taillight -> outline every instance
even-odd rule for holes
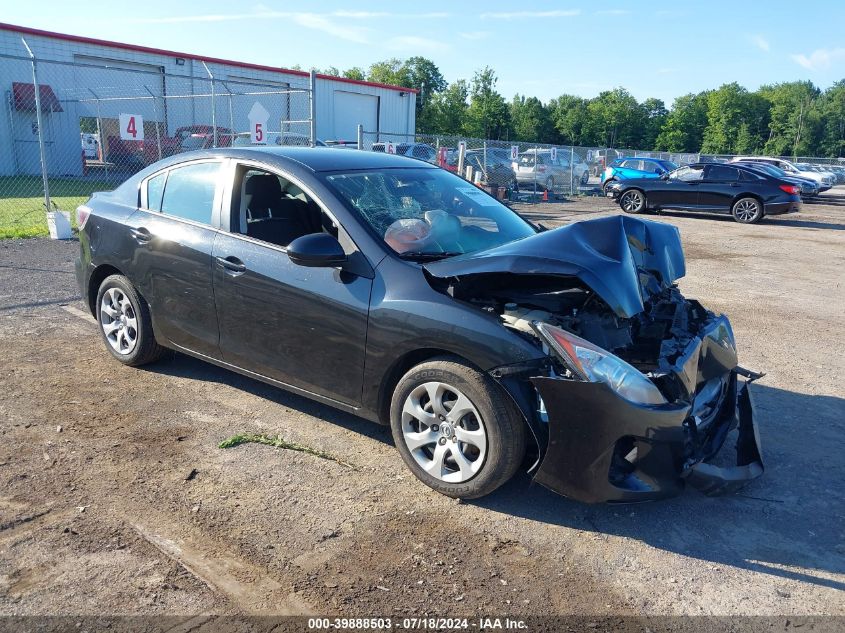
[[[82,230],[84,227],[90,214],[90,208],[83,206],[79,206],[76,211],[77,225],[78,229]]]
[[[789,194],[798,194],[801,188],[795,185],[789,185],[783,184],[779,186],[781,190]]]
[[[544,166],[538,166],[536,169],[538,173],[544,173],[546,170]]]

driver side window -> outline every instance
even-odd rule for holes
[[[703,169],[700,167],[684,167],[673,172],[672,179],[686,182],[699,181],[703,179]]]
[[[257,168],[242,166],[238,168],[233,190],[230,227],[232,231],[269,243],[285,247],[298,237],[314,233],[327,232],[337,237],[337,227],[313,199],[294,183],[277,174]]]

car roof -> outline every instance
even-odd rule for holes
[[[222,148],[185,153],[177,155],[183,160],[188,160],[205,157],[224,157],[270,161],[275,162],[281,165],[287,162],[294,162],[315,172],[397,168],[427,168],[436,169],[436,167],[412,158],[379,152],[353,151],[342,152],[330,147],[261,146],[234,148]]]

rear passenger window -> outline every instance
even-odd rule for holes
[[[165,172],[152,177],[147,182],[147,197],[146,208],[150,210],[161,211],[162,195],[164,191],[164,187],[167,173]]]
[[[165,187],[161,205],[162,212],[170,215],[206,224],[211,224],[214,197],[220,165],[217,161],[208,163],[199,163],[175,168],[170,170]]]
[[[739,180],[739,173],[737,169],[729,167],[713,165],[709,169],[708,179],[711,180],[726,182],[733,182]]]

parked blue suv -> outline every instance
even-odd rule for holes
[[[673,170],[679,167],[674,163],[667,160],[644,157],[629,157],[616,160],[601,173],[601,184],[604,191],[610,182],[634,178],[659,178],[662,174]]]

